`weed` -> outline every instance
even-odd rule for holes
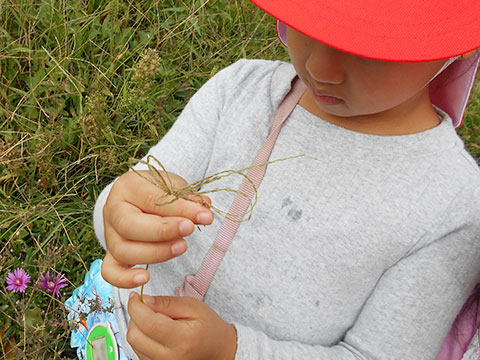
[[[127,170],[129,157],[140,157],[165,134],[193,93],[217,71],[243,57],[286,59],[287,51],[277,42],[273,20],[246,0],[162,0],[147,0],[139,2],[116,0],[105,2],[94,0],[53,1],[0,0],[0,281],[0,354],[10,352],[17,359],[48,359],[75,358],[75,352],[69,348],[69,335],[73,325],[66,318],[63,302],[82,281],[89,264],[95,259],[103,257],[103,252],[95,237],[91,220],[94,203],[101,190],[118,175]],[[5,276],[18,267],[23,267],[35,280],[49,268],[64,273],[70,282],[58,299],[37,291],[23,295],[6,291]]]

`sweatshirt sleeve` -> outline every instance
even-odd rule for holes
[[[270,338],[265,334],[243,325],[239,322],[235,324],[238,334],[238,347],[236,360],[265,359],[289,359],[304,360],[311,359],[334,360],[434,360],[456,316],[479,278],[480,262],[480,202],[477,197],[465,199],[461,205],[450,209],[452,216],[456,216],[461,209],[469,209],[466,214],[461,215],[464,221],[453,228],[452,223],[444,226],[440,225],[426,236],[429,240],[423,239],[426,245],[412,251],[384,272],[352,327],[341,342],[329,347],[312,344],[303,344],[292,341],[280,341]]]
[[[152,155],[162,163],[167,171],[178,174],[189,182],[203,179],[209,161],[216,134],[216,129],[227,94],[223,91],[226,87],[224,83],[237,72],[244,62],[240,61],[222,70],[204,84],[192,97],[167,134],[155,145],[151,148],[142,160],[146,160],[148,155]],[[103,189],[96,202],[93,217],[96,236],[101,245],[105,248],[105,243],[103,217],[103,208],[113,185],[114,181]],[[147,169],[146,165],[138,163],[133,167],[137,170]]]
[[[248,60],[242,59],[218,72],[201,87],[192,97],[180,115],[165,136],[155,145],[151,148],[142,160],[146,160],[148,155],[152,155],[161,162],[167,171],[177,174],[190,183],[200,180],[205,177],[218,131],[218,126],[222,119],[222,113],[229,103],[241,91],[246,91],[241,87],[246,78],[262,76],[263,73],[271,74],[281,63],[256,60]],[[103,216],[103,208],[113,185],[114,181],[103,189],[96,202],[93,217],[95,233],[101,245],[105,248]],[[134,166],[135,170],[146,169],[146,165],[139,163]]]

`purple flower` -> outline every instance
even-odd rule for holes
[[[13,271],[13,274],[11,271],[7,276],[6,281],[7,285],[8,285],[6,289],[8,290],[12,290],[16,292],[20,292],[24,293],[27,287],[27,285],[30,281],[30,277],[22,268],[18,268]]]
[[[69,285],[64,282],[67,282],[67,280],[63,274],[59,274],[55,276],[50,274],[48,270],[45,274],[41,274],[40,280],[38,284],[39,284],[42,289],[42,290],[47,291],[47,290],[53,293],[58,297],[60,296],[59,288],[60,289]]]

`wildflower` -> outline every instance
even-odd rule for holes
[[[51,275],[50,274],[48,270],[45,274],[41,274],[40,280],[38,284],[39,284],[42,289],[42,290],[47,291],[47,290],[53,293],[58,297],[60,296],[59,288],[60,289],[69,285],[64,282],[67,282],[67,280],[63,274],[58,274],[57,276]]]
[[[7,276],[6,281],[7,285],[8,285],[6,289],[8,290],[12,290],[16,292],[20,292],[24,293],[27,287],[27,285],[30,281],[30,277],[22,268],[18,268],[13,271],[13,274],[11,271]]]
[[[134,73],[132,77],[132,81],[140,85],[145,84],[151,83],[154,79],[159,70],[159,69],[162,64],[162,60],[158,51],[150,48],[146,50],[141,59],[136,65],[134,69]]]

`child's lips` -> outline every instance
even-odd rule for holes
[[[308,86],[314,98],[319,102],[325,105],[337,105],[344,102],[344,100],[333,93],[329,91],[325,88],[318,86],[319,84],[314,85],[311,81],[307,81]]]
[[[343,103],[342,99],[331,95],[331,94],[314,90],[312,90],[312,93],[317,101],[325,105],[337,105]]]

